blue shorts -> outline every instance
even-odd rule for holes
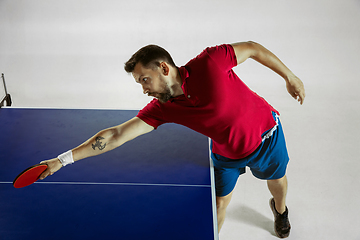
[[[240,175],[246,172],[245,168],[249,167],[253,175],[259,179],[268,180],[281,178],[286,175],[286,170],[289,159],[282,127],[279,118],[274,112],[273,116],[277,124],[274,128],[262,134],[262,142],[258,148],[253,153],[246,157],[241,159],[230,159],[211,152],[211,157],[213,161],[214,165],[215,179],[216,195],[220,197],[225,196],[232,192]],[[212,149],[212,143],[211,145],[211,151]]]

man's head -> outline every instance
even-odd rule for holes
[[[158,98],[161,103],[166,102],[173,96],[174,92],[172,88],[173,79],[172,69],[177,69],[169,53],[164,49],[158,46],[154,45],[149,45],[144,47],[139,50],[126,62],[124,67],[126,72],[131,73],[135,79],[136,82],[142,85],[144,94]]]
[[[135,67],[137,63],[141,63],[145,68],[150,68],[155,69],[160,66],[160,62],[165,62],[170,65],[174,67],[175,67],[175,63],[170,55],[166,50],[159,46],[155,45],[148,45],[140,49],[134,54],[132,56],[125,64],[124,68],[126,72],[131,73],[133,72]]]

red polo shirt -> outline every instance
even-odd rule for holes
[[[245,157],[252,153],[261,143],[261,134],[272,128],[276,124],[271,113],[273,111],[278,112],[263,99],[245,85],[234,72],[232,68],[237,65],[236,55],[231,45],[222,45],[206,49],[195,58],[190,61],[185,66],[178,68],[183,82],[182,87],[185,94],[174,98],[163,104],[155,98],[136,115],[148,124],[156,128],[162,124],[170,122],[177,123],[188,127],[213,139],[213,152],[229,158],[236,159]]]

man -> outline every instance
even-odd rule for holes
[[[276,72],[285,79],[287,89],[291,96],[302,104],[305,97],[305,92],[303,84],[275,55],[261,45],[254,42],[243,42],[230,45],[226,44],[206,49],[195,58],[188,62],[185,66],[178,68],[167,51],[158,46],[152,45],[145,46],[136,52],[125,65],[125,70],[133,75],[136,82],[142,85],[144,93],[155,98],[132,119],[120,125],[101,131],[81,145],[53,159],[42,162],[48,164],[48,169],[42,174],[41,179],[51,175],[62,167],[75,161],[111,150],[136,137],[154,130],[163,123],[172,122],[184,125],[211,138],[212,157],[215,168],[216,200],[219,232],[224,221],[226,210],[238,177],[245,172],[245,167],[249,166],[254,176],[260,179],[267,180],[268,187],[273,197],[269,202],[275,218],[275,231],[279,238],[288,237],[291,228],[288,218],[288,210],[285,202],[287,190],[286,168],[289,160],[279,117],[279,113],[262,98],[248,88],[231,69],[250,57]]]

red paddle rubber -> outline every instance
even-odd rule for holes
[[[15,178],[13,182],[13,186],[16,188],[20,188],[28,186],[37,181],[42,173],[47,169],[47,165],[45,164],[37,164],[26,169],[22,172]]]

